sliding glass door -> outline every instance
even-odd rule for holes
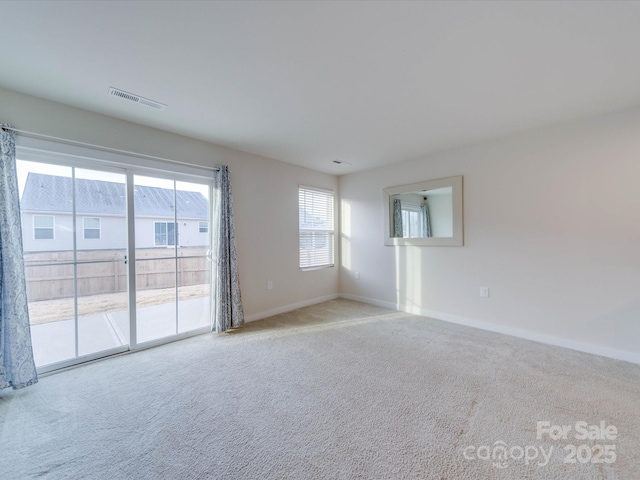
[[[76,293],[79,343],[78,356],[80,357],[129,345],[126,255],[126,177],[124,173],[110,173],[78,168],[74,168],[75,178],[75,207]]]
[[[18,161],[25,266],[33,346],[36,364],[40,366],[126,350],[129,342],[128,335],[126,272],[124,262],[126,254],[126,204],[124,172],[115,170],[109,172],[51,165],[43,163]]]
[[[211,185],[205,180],[201,183],[138,175],[116,168],[94,169],[18,160],[25,265],[34,356],[40,370],[45,371],[136,348],[149,342],[157,342],[201,330],[205,332],[210,324],[211,294],[210,232],[209,225]],[[133,179],[133,203],[128,205],[127,178]],[[129,253],[129,235],[134,233],[135,255]]]
[[[209,219],[210,209],[210,185],[178,181],[146,176],[134,175],[135,234],[136,282],[136,335],[138,343],[145,343],[208,326],[210,321],[211,268],[208,253],[210,246]]]
[[[211,243],[211,235],[209,225],[211,201],[211,189],[209,185],[176,181],[176,219],[179,244],[176,249],[177,255],[177,276],[178,322],[177,326],[178,334],[210,326],[211,318],[211,283],[212,266],[210,253]]]

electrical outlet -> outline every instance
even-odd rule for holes
[[[480,287],[480,297],[485,298],[489,298],[489,288],[487,287]]]
[[[273,288],[273,283],[270,279],[267,283],[267,287],[269,291],[270,290]]]
[[[356,271],[357,272],[354,272],[355,279],[360,279],[360,272]]]

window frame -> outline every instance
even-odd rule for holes
[[[43,241],[51,240],[55,240],[55,215],[46,215],[34,214],[32,218],[33,226],[33,241],[45,240]],[[36,227],[36,218],[51,218],[52,227]],[[51,238],[38,238],[36,234],[36,230],[51,230]]]
[[[404,238],[423,238],[424,234],[423,229],[421,223],[418,227],[418,232],[413,232],[411,219],[411,214],[418,214],[418,221],[420,224],[420,217],[419,217],[422,213],[421,206],[413,203],[402,202],[401,209],[403,217],[403,229],[406,225],[409,231],[409,235]],[[406,218],[407,222],[405,222],[405,211],[406,213]]]
[[[172,221],[154,221],[154,227],[153,231],[154,237],[154,247],[177,247],[178,227],[178,222]],[[157,244],[157,239],[156,226],[160,224],[165,225],[165,233],[164,231],[165,239],[165,243],[161,244]],[[173,237],[174,243],[172,244],[169,243],[169,231],[168,224],[174,224]]]
[[[298,264],[300,271],[307,271],[335,267],[335,192],[331,190],[303,185],[299,185],[298,192],[298,217],[299,221],[298,232]],[[321,223],[326,222],[329,226],[316,228],[303,227],[303,217],[310,214],[302,205],[308,201],[303,195],[312,197],[317,194],[316,198],[311,198],[311,202],[316,201],[322,205],[323,201],[326,205],[326,216],[321,219]],[[325,256],[326,262],[313,261],[309,250],[319,250],[324,248],[328,251]],[[320,240],[324,240],[324,246],[303,249],[303,243],[307,244],[316,245]],[[315,214],[322,214],[322,211],[316,209],[316,205],[311,205]]]
[[[82,225],[83,227],[83,239],[86,240],[101,240],[101,218],[99,217],[83,217]],[[98,221],[98,227],[96,228],[87,228],[86,224],[86,220],[88,220],[89,219],[93,219]],[[97,230],[99,236],[95,237],[87,237],[86,232],[87,234],[87,230]]]

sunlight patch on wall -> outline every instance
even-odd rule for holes
[[[341,263],[342,267],[348,270],[352,269],[351,262],[351,205],[343,199],[341,202],[341,237]]]

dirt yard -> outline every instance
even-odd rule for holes
[[[70,319],[74,319],[74,302],[72,297],[60,299],[30,302],[29,309],[30,323],[34,325]],[[78,317],[93,315],[104,312],[115,312],[127,309],[128,295],[125,291],[120,293],[114,293],[94,295],[78,298]],[[136,292],[136,303],[138,307],[144,307],[173,302],[175,295],[175,288],[144,290]],[[209,295],[210,286],[205,284],[180,287],[178,292],[179,300],[184,300],[204,297]]]

